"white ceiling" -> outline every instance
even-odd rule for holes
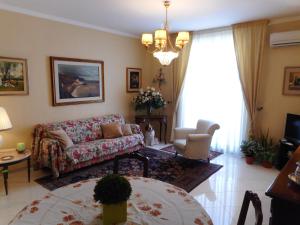
[[[150,32],[161,27],[164,19],[164,8],[162,4],[162,0],[0,0],[0,8],[55,20],[93,28],[123,35],[132,36],[138,36],[143,32]],[[171,6],[169,10],[170,31],[189,30],[197,30],[225,26],[235,23],[265,18],[271,18],[300,15],[300,0],[171,0]]]

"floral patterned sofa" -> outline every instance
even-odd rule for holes
[[[46,167],[51,168],[55,177],[60,177],[58,175],[107,160],[112,159],[116,156],[137,151],[144,147],[143,136],[139,126],[135,124],[130,124],[133,134],[129,136],[124,136],[112,139],[103,139],[102,137],[101,124],[106,124],[114,122],[125,124],[125,121],[122,115],[118,114],[109,115],[85,119],[73,120],[37,125],[34,130],[32,153],[36,168]],[[58,129],[63,129],[73,142],[73,146],[63,150],[57,140],[51,138],[49,131]]]

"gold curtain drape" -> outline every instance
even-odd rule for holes
[[[266,36],[267,30],[268,20],[262,20],[250,22],[237,24],[233,25],[233,30],[234,42],[241,84],[248,113],[250,122],[249,131],[249,135],[257,135],[256,117],[258,104],[258,95],[259,91],[260,81],[263,59],[264,50],[266,42]]]
[[[178,108],[183,85],[189,58],[191,46],[192,44],[192,39],[193,34],[191,32],[190,34],[190,39],[189,43],[185,46],[181,53],[180,57],[179,57],[174,61],[173,66],[173,97],[174,107],[172,117],[171,142],[174,138],[174,129],[176,126],[177,116],[177,112]]]

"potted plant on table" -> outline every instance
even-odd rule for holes
[[[103,225],[110,225],[127,221],[127,201],[131,195],[132,189],[130,184],[128,180],[121,176],[115,174],[111,174],[104,177],[98,181],[94,189],[94,201],[102,203],[103,207]]]
[[[153,109],[157,109],[165,107],[167,103],[160,92],[155,90],[155,88],[153,87],[147,87],[147,89],[145,90],[141,89],[136,97],[134,97],[133,102],[136,111],[143,110],[147,110],[147,114],[151,114],[153,110]]]

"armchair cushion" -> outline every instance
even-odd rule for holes
[[[211,135],[207,134],[188,134],[187,136],[187,140],[190,141],[201,141],[207,139],[211,139]]]

